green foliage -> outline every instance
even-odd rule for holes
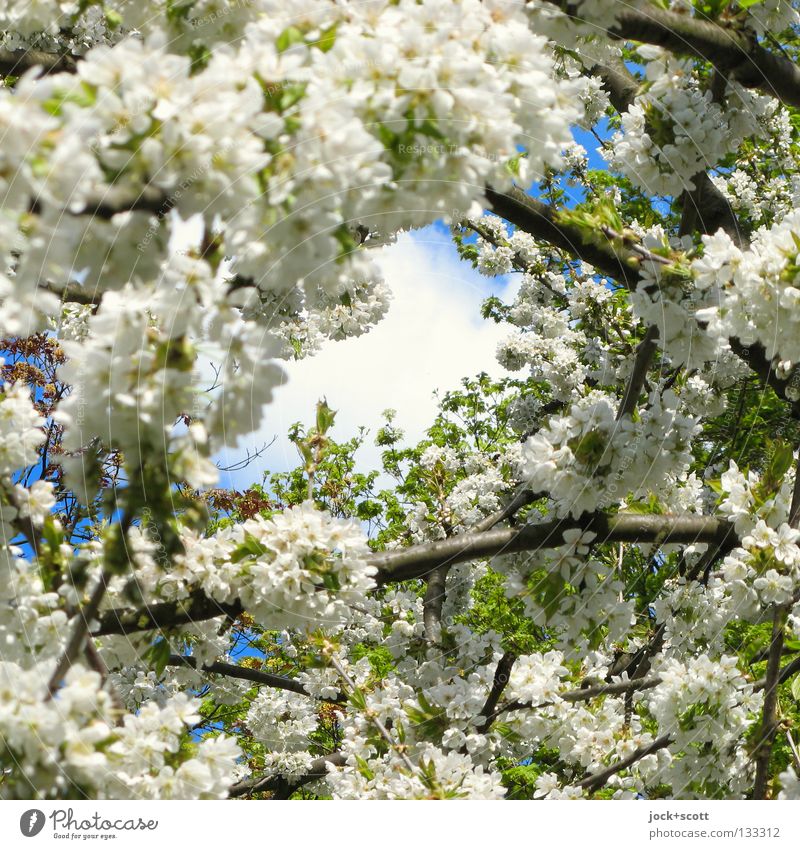
[[[466,625],[479,634],[485,634],[493,631],[502,635],[504,649],[519,655],[527,654],[536,651],[545,651],[552,645],[552,641],[539,626],[534,625],[524,612],[524,606],[520,599],[509,599],[505,594],[503,577],[497,572],[489,571],[477,580],[472,592],[473,603],[469,610],[458,617],[458,621]]]

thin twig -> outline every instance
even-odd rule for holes
[[[790,729],[786,729],[786,733],[787,741],[791,750],[796,769],[800,774],[800,753],[798,750]]]
[[[581,702],[608,695],[617,695],[654,688],[660,684],[662,680],[659,676],[653,676],[649,678],[641,678],[590,687],[581,688],[560,694],[558,700],[573,703]],[[554,705],[555,701],[532,704],[519,701],[509,703],[497,711],[497,715],[508,712],[526,709],[535,709],[547,707]]]
[[[391,749],[395,751],[408,769],[415,775],[420,776],[420,771],[406,755],[403,745],[395,741],[388,729],[374,712],[368,710],[366,714],[368,719],[375,727]],[[344,669],[335,655],[331,654],[329,658],[331,664],[345,683],[349,689],[350,693],[354,693],[358,691],[358,687],[352,680]]]
[[[97,616],[100,604],[105,594],[110,576],[109,572],[103,571],[86,605],[79,610],[73,629],[66,646],[58,661],[55,669],[48,683],[48,693],[45,701],[50,700],[58,688],[66,673],[81,652],[85,641],[89,635],[90,624]]]

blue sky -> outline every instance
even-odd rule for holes
[[[388,314],[372,331],[361,337],[326,344],[313,358],[285,364],[287,382],[277,390],[273,403],[266,408],[262,428],[222,455],[221,463],[228,465],[276,438],[265,454],[241,471],[225,475],[222,483],[241,488],[261,479],[263,470],[280,471],[297,466],[297,451],[285,436],[294,421],[312,422],[316,401],[324,396],[338,414],[332,436],[340,441],[352,437],[363,424],[374,434],[382,421],[382,411],[390,407],[398,411],[395,425],[405,430],[410,441],[419,440],[437,413],[433,390],[457,388],[462,377],[484,371],[498,376],[505,373],[495,360],[496,345],[510,331],[480,317],[480,305],[491,294],[512,298],[516,285],[504,278],[486,279],[459,258],[446,228],[434,225],[414,232],[401,235],[396,244],[380,250],[376,257],[394,296]],[[358,456],[360,468],[366,470],[378,466],[380,453],[368,440]]]

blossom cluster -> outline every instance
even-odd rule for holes
[[[683,757],[671,759],[669,782],[683,799],[703,794],[703,785],[728,784],[742,792],[749,786],[747,756],[741,742],[762,699],[745,680],[737,666],[737,658],[729,656],[714,659],[702,654],[683,663],[673,659],[656,668],[662,683],[646,695],[647,706],[658,723],[660,733],[669,734],[676,748],[684,752]]]
[[[604,393],[594,390],[572,405],[566,415],[552,416],[544,427],[526,441],[520,473],[534,491],[548,492],[556,515],[577,517],[586,512],[617,504],[631,494],[634,498],[658,490],[668,476],[683,472],[691,460],[689,445],[697,429],[696,419],[682,413],[677,395],[668,391],[654,401],[637,422],[627,415],[617,419],[614,400]]]
[[[591,556],[589,551],[596,534],[577,530],[564,531],[564,544],[549,551],[523,555],[504,556],[494,561],[494,568],[506,576],[504,589],[507,596],[522,600],[526,614],[533,622],[552,631],[559,647],[571,657],[583,656],[587,650],[603,641],[616,644],[624,642],[634,619],[632,603],[624,598],[625,586],[609,565]]]
[[[697,317],[708,322],[708,330],[723,346],[727,339],[735,338],[745,347],[756,344],[763,346],[767,358],[774,360],[778,373],[785,378],[800,359],[800,348],[795,330],[800,299],[800,271],[798,265],[800,230],[800,215],[794,210],[774,226],[757,230],[748,249],[741,249],[722,231],[704,238],[704,254],[691,264],[696,285],[700,290],[711,289],[718,295],[718,304],[702,310]],[[789,393],[797,392],[790,386]]]
[[[291,627],[311,631],[324,627],[331,628],[348,620],[350,605],[362,601],[365,593],[374,586],[375,568],[367,564],[369,549],[363,532],[355,521],[337,519],[307,503],[268,518],[257,517],[221,530],[208,537],[184,536],[185,553],[176,557],[173,567],[165,571],[155,559],[138,573],[139,582],[159,599],[185,599],[194,589],[202,589],[208,597],[222,603],[240,602],[261,626],[276,629]]]
[[[714,164],[728,152],[734,151],[741,139],[759,132],[758,119],[775,103],[770,98],[757,96],[735,85],[724,107],[716,101],[710,88],[702,89],[693,74],[692,61],[677,59],[659,48],[643,48],[639,49],[646,62],[647,90],[636,97],[633,103],[621,117],[621,129],[612,137],[610,150],[603,153],[613,168],[617,169],[643,190],[656,195],[676,196],[695,188],[695,178]]]
[[[85,793],[97,798],[208,799],[224,797],[233,778],[239,749],[234,740],[224,735],[202,741],[191,755],[181,748],[190,727],[199,720],[198,705],[181,692],[161,707],[149,702],[136,714],[127,714],[117,723],[111,697],[103,688],[99,673],[74,664],[61,687],[53,699],[46,701],[48,664],[27,670],[8,660],[0,663],[0,742],[5,768],[2,794],[3,798],[30,798],[32,793],[59,797]]]

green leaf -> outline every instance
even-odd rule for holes
[[[347,697],[350,704],[358,710],[366,710],[367,706],[364,694],[359,690],[355,690]]]
[[[446,138],[444,135],[434,122],[427,118],[417,129],[417,132],[425,136],[439,140],[443,140]]]
[[[50,549],[54,552],[58,550],[63,541],[63,532],[57,528],[54,519],[48,516],[44,523],[42,533]]]
[[[232,563],[237,563],[249,557],[262,557],[268,553],[269,549],[259,543],[254,537],[247,535],[244,541],[232,551],[230,558]]]
[[[364,759],[357,755],[355,757],[357,765],[358,770],[364,778],[365,778],[369,781],[374,779],[375,775],[368,765],[368,764]]]
[[[171,652],[169,642],[164,639],[159,639],[146,651],[144,657],[152,667],[159,677],[162,675],[168,663]]]
[[[277,104],[279,111],[283,112],[295,105],[305,94],[307,86],[303,83],[299,83],[282,87],[278,99]]]
[[[356,517],[362,521],[366,521],[378,517],[382,512],[382,506],[379,502],[372,500],[366,500],[356,504]]]
[[[580,437],[574,438],[567,443],[578,462],[590,466],[595,466],[602,458],[606,451],[608,443],[608,438],[606,434],[598,430],[592,430]]]
[[[341,589],[341,585],[336,573],[332,572],[327,572],[322,575],[323,586],[329,591],[336,592]]]
[[[276,41],[276,46],[279,53],[286,51],[294,44],[302,42],[304,39],[303,32],[294,26],[289,26],[279,35]]]
[[[122,16],[115,10],[110,9],[106,11],[105,16],[106,24],[111,31],[119,28],[123,22]]]
[[[800,701],[800,676],[796,676],[793,681],[791,687],[791,693],[793,697],[796,701]]]
[[[787,443],[782,441],[775,443],[774,453],[770,462],[769,473],[773,476],[775,480],[782,480],[784,476],[791,466],[793,458],[793,454],[792,447]]]
[[[322,33],[316,43],[316,45],[321,52],[328,52],[334,45],[336,38],[337,24],[334,24]]]
[[[327,405],[327,401],[324,399],[317,403],[316,420],[316,424],[317,432],[321,435],[325,435],[333,424],[337,413]]]

